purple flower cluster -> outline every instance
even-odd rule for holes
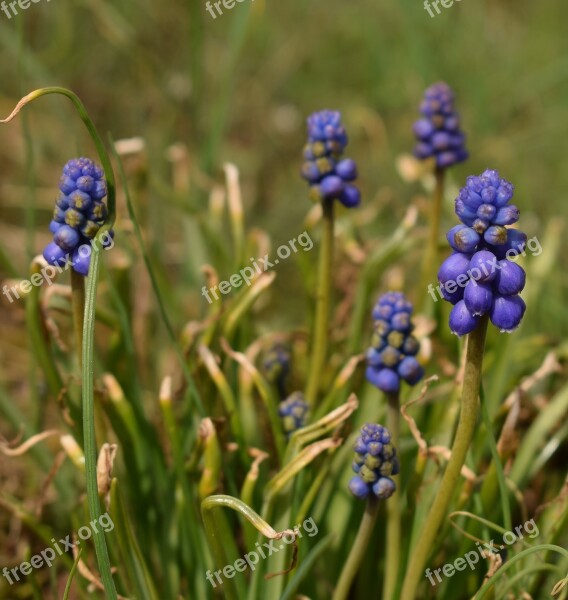
[[[418,141],[414,149],[414,155],[420,159],[435,157],[437,169],[444,169],[467,159],[468,153],[465,147],[465,136],[460,129],[460,121],[458,113],[454,110],[454,94],[450,87],[444,82],[440,82],[433,85],[426,90],[420,107],[420,111],[423,117],[415,122],[413,130]]]
[[[49,228],[53,235],[53,241],[47,245],[43,252],[44,259],[51,265],[63,265],[70,256],[73,270],[85,276],[88,274],[90,262],[90,247],[88,253],[80,251],[81,247],[90,244],[107,217],[107,209],[103,200],[108,192],[103,170],[91,160],[86,158],[71,159],[65,166],[59,184],[60,191]]]
[[[285,398],[286,383],[290,373],[291,367],[291,350],[289,346],[283,343],[277,343],[270,347],[263,358],[263,370],[267,378],[271,383],[275,384],[278,389],[281,398]]]
[[[525,271],[519,266],[510,260],[524,250],[527,238],[523,232],[506,227],[518,221],[519,209],[509,203],[513,196],[514,188],[511,183],[501,178],[496,170],[487,170],[479,176],[470,176],[456,199],[455,211],[463,224],[453,227],[446,236],[454,253],[444,261],[438,273],[442,296],[454,305],[450,318],[451,331],[460,336],[471,332],[476,326],[481,316],[488,313],[493,324],[503,332],[510,332],[518,326],[524,314],[526,305],[519,295],[525,284]]]
[[[348,158],[342,158],[343,151],[348,142],[347,134],[341,122],[341,114],[337,111],[324,110],[312,114],[307,121],[308,141],[304,149],[303,155],[305,160],[302,167],[302,176],[310,183],[310,198],[316,202],[337,199],[348,208],[359,206],[361,198],[359,189],[351,183],[358,177],[356,162]]]
[[[307,403],[305,402],[303,393],[299,392],[294,392],[285,400],[280,402],[278,410],[279,414],[280,415],[285,433],[289,435],[304,426],[309,407]]]
[[[399,464],[395,449],[391,442],[391,434],[384,426],[368,423],[361,428],[360,435],[354,444],[355,457],[351,467],[357,475],[350,480],[349,487],[354,496],[360,499],[366,499],[370,493],[381,499],[389,498],[396,491],[396,486],[391,476],[399,473]]]
[[[424,370],[415,357],[419,350],[419,341],[411,334],[413,327],[411,321],[412,305],[401,292],[390,292],[381,296],[374,308],[372,315],[375,320],[372,346],[366,354],[368,366],[366,370],[366,377],[368,381],[386,393],[393,393],[399,391],[401,379],[414,386],[424,376]]]

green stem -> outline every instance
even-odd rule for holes
[[[435,269],[437,264],[440,223],[444,192],[445,169],[435,169],[435,186],[432,198],[432,204],[429,213],[429,236],[423,263],[421,283],[419,290],[420,296],[423,300],[423,307],[429,298],[427,291],[428,285],[435,282]]]
[[[401,600],[414,600],[417,596],[416,592],[427,560],[443,522],[445,515],[458,482],[463,464],[476,428],[479,409],[479,395],[484,347],[488,321],[488,316],[483,316],[477,327],[468,337],[466,361],[464,376],[460,417],[451,453],[451,457],[448,463],[438,492],[422,529],[416,541],[413,555],[409,558],[408,567],[402,590]]]
[[[324,366],[328,342],[328,336],[330,301],[333,258],[334,219],[333,200],[324,200],[322,204],[323,214],[323,232],[320,253],[320,258],[316,296],[316,309],[314,335],[312,342],[312,352],[309,367],[308,383],[306,389],[306,401],[313,406],[316,400],[319,389],[321,372]]]
[[[97,451],[95,431],[94,400],[94,340],[96,295],[100,255],[100,250],[92,251],[85,301],[82,353],[83,357],[82,370],[82,394],[84,449],[88,505],[91,520],[99,520],[102,514],[98,492],[97,477]],[[93,535],[96,554],[102,580],[107,598],[111,600],[117,600],[117,592],[113,581],[104,532],[98,531]]]
[[[333,595],[332,600],[345,600],[348,596],[349,591],[361,564],[371,538],[374,527],[378,514],[380,504],[380,500],[372,494],[369,499],[354,543],[342,571]]]
[[[386,503],[387,519],[386,548],[388,548],[386,559],[384,580],[383,587],[383,600],[395,600],[395,589],[397,584],[400,559],[401,535],[401,494],[399,493],[393,498],[389,499]],[[399,441],[400,435],[400,408],[399,393],[392,393],[387,395],[388,406],[387,407],[387,427],[391,434],[391,440],[394,447],[398,450],[400,447]]]
[[[82,367],[82,355],[81,351],[83,342],[83,318],[85,307],[85,284],[84,277],[76,272],[75,270],[71,269],[72,306],[73,319],[76,341],[76,345],[80,370]]]
[[[9,116],[0,123],[10,122],[24,106],[36,99],[49,94],[60,94],[71,100],[94,142],[99,158],[104,169],[108,193],[107,192],[108,215],[104,225],[100,228],[95,239],[98,243],[91,255],[91,262],[86,285],[85,304],[83,320],[82,360],[82,393],[83,427],[86,481],[88,505],[91,519],[98,521],[102,513],[98,493],[96,465],[97,459],[94,413],[94,341],[96,296],[100,256],[101,236],[112,227],[115,217],[115,180],[109,156],[99,135],[83,104],[77,95],[67,89],[59,87],[46,87],[34,91],[22,98]],[[107,598],[111,600],[117,600],[117,593],[112,576],[104,532],[96,531],[93,537],[101,578]]]

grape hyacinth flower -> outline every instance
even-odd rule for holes
[[[401,379],[412,385],[416,384],[424,377],[424,371],[416,358],[420,346],[416,337],[412,335],[413,325],[411,321],[413,306],[401,292],[390,292],[381,296],[373,309],[374,329],[371,348],[366,353],[367,363],[366,376],[367,380],[385,393],[387,404],[386,423],[391,445],[395,447],[399,445],[400,431],[400,402],[399,395]],[[389,502],[386,507],[386,546],[395,549],[400,547],[401,539],[401,514],[399,502]],[[383,586],[383,597],[389,598],[393,597],[399,565],[398,552],[394,551],[387,556]],[[394,493],[392,482],[388,480],[379,480],[374,491],[381,497]],[[363,493],[363,488],[355,478],[351,489],[355,494],[356,485]],[[362,469],[364,480],[366,471]]]
[[[388,429],[380,425],[368,423],[361,428],[360,435],[354,444],[355,456],[352,466],[353,470],[356,474],[349,483],[349,489],[356,498],[365,499],[371,494],[380,499],[387,499],[395,492],[396,486],[391,476],[399,473],[399,464],[396,450],[391,442],[391,434]]]
[[[414,155],[421,160],[431,160],[434,164],[435,185],[433,190],[431,205],[428,210],[429,224],[429,233],[428,242],[423,257],[420,288],[426,287],[435,276],[435,266],[438,262],[438,256],[440,225],[443,201],[446,169],[466,160],[468,155],[465,145],[465,136],[460,127],[460,118],[454,107],[454,92],[445,82],[438,82],[429,87],[425,92],[420,108],[422,117],[414,123],[413,129],[417,142],[414,148]],[[422,305],[422,310],[428,310]]]
[[[487,329],[489,320],[502,331],[510,332],[519,326],[525,311],[525,305],[519,294],[525,285],[525,272],[510,260],[523,250],[527,239],[524,233],[506,228],[518,220],[519,210],[509,203],[513,196],[514,187],[494,170],[487,170],[479,176],[468,178],[456,201],[455,210],[462,223],[449,231],[447,237],[454,253],[443,262],[438,273],[439,289],[443,297],[454,305],[449,318],[451,331],[459,336],[468,334],[462,381],[460,415],[448,462],[436,495],[415,541],[399,597],[403,600],[415,600],[430,550],[436,541],[455,492],[455,487],[477,428],[481,394],[483,361]],[[486,427],[491,428],[489,410],[483,410]]]
[[[316,403],[320,389],[320,379],[325,369],[326,356],[328,345],[330,303],[333,266],[334,228],[334,212],[335,200],[339,200],[347,209],[360,205],[361,196],[359,190],[353,183],[357,177],[357,168],[354,160],[342,157],[344,150],[348,142],[347,133],[341,122],[341,114],[337,111],[324,110],[313,113],[307,120],[308,140],[303,152],[304,160],[301,174],[310,184],[310,196],[313,201],[321,203],[322,215],[322,231],[316,294],[316,307],[305,395],[306,400],[310,406]]]
[[[90,243],[106,220],[107,210],[104,199],[108,191],[103,170],[88,158],[71,159],[65,166],[59,184],[60,191],[49,228],[53,235],[53,241],[47,245],[43,252],[44,259],[51,265],[64,265],[68,257],[74,271],[84,276],[88,274],[91,250]],[[111,244],[108,238],[103,247]],[[109,236],[114,236],[111,229]]]
[[[414,123],[413,130],[418,142],[414,149],[414,155],[420,159],[435,158],[436,169],[444,169],[466,160],[468,156],[468,152],[465,147],[465,135],[460,129],[460,118],[454,107],[454,94],[451,88],[444,82],[438,82],[429,87],[425,92],[420,108],[422,118]]]
[[[487,170],[479,176],[468,177],[466,184],[461,190],[455,204],[455,212],[463,223],[450,229],[446,237],[454,253],[443,262],[438,273],[441,295],[454,305],[449,320],[451,331],[460,337],[474,330],[483,315],[488,314],[492,323],[502,332],[512,332],[520,323],[527,307],[519,295],[525,284],[525,272],[520,266],[510,260],[523,251],[528,237],[524,233],[507,227],[517,222],[520,209],[509,203],[513,196],[514,187],[494,170]]]
[[[377,424],[367,423],[360,429],[360,434],[354,445],[355,455],[352,467],[356,475],[349,481],[348,488],[357,499],[366,500],[365,509],[357,534],[347,558],[343,565],[333,596],[333,600],[346,600],[370,543],[382,501],[393,495],[397,486],[391,477],[399,473],[399,463],[395,447],[395,436],[386,428]],[[393,522],[389,516],[387,524],[387,537],[386,548],[398,555],[399,544],[388,544],[394,540],[388,534]],[[398,506],[397,498],[386,503],[387,513],[390,506]]]
[[[307,403],[305,402],[303,393],[299,392],[293,392],[286,400],[282,401],[279,405],[278,411],[282,421],[284,431],[288,436],[298,429],[302,428],[305,424],[309,408]]]
[[[271,383],[275,384],[282,399],[286,396],[286,383],[290,373],[291,361],[291,354],[289,345],[281,343],[276,343],[267,351],[263,359],[263,369],[267,378]]]
[[[308,141],[304,149],[304,162],[302,168],[302,176],[310,183],[310,196],[313,201],[317,202],[327,199],[332,200],[337,199],[348,208],[359,206],[361,197],[358,188],[351,183],[358,177],[356,162],[348,158],[342,158],[344,149],[348,142],[347,134],[341,122],[341,115],[339,111],[322,110],[311,115],[307,120]]]
[[[367,353],[367,364],[366,377],[368,381],[386,393],[395,393],[399,391],[401,378],[410,385],[415,385],[423,378],[424,370],[415,357],[420,347],[418,340],[412,334],[413,326],[411,322],[413,307],[401,292],[390,292],[381,296],[374,308],[372,315],[374,320],[374,334],[372,338],[372,346]]]

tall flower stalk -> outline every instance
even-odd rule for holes
[[[460,336],[468,334],[460,417],[449,460],[439,490],[415,544],[402,590],[401,600],[411,600],[415,598],[422,572],[436,537],[441,527],[459,479],[478,419],[482,366],[486,333],[489,320],[502,332],[511,332],[519,325],[525,311],[525,305],[519,294],[526,282],[523,269],[509,260],[523,250],[527,238],[523,233],[506,227],[519,219],[519,208],[508,203],[513,198],[514,187],[494,170],[487,170],[480,175],[468,178],[455,203],[455,212],[463,223],[452,228],[446,236],[454,253],[443,262],[438,274],[442,296],[454,305],[449,318],[449,325],[452,332]]]
[[[429,236],[423,260],[421,284],[420,289],[424,290],[433,279],[435,272],[432,267],[437,263],[440,225],[444,193],[445,174],[447,169],[467,159],[468,153],[465,147],[465,136],[460,129],[460,118],[454,107],[454,94],[451,88],[444,82],[438,82],[429,87],[424,94],[424,98],[420,106],[421,118],[414,123],[413,129],[417,142],[414,149],[415,156],[421,160],[432,160],[434,164],[435,185],[429,215]]]
[[[302,168],[302,176],[310,183],[310,198],[315,202],[321,202],[323,227],[316,294],[316,308],[314,330],[306,391],[306,400],[311,405],[315,404],[319,391],[322,371],[324,367],[327,350],[332,277],[334,230],[334,201],[338,200],[348,208],[357,206],[360,202],[360,191],[351,183],[357,178],[357,168],[354,160],[342,158],[343,151],[348,142],[347,134],[341,122],[341,114],[336,111],[323,110],[312,114],[307,121],[308,141],[304,149],[304,162]]]
[[[438,250],[440,231],[440,225],[443,203],[445,184],[445,169],[436,167],[434,172],[435,180],[435,186],[433,191],[429,213],[429,229],[427,245],[424,254],[422,269],[422,276],[419,290],[421,292],[426,289],[433,279],[434,270],[438,257]]]
[[[364,558],[375,526],[380,506],[380,500],[372,495],[367,501],[366,507],[359,528],[356,538],[345,563],[333,595],[332,600],[344,600],[348,597],[349,591]]]
[[[73,104],[86,127],[94,143],[103,166],[108,195],[108,208],[102,223],[93,236],[98,245],[88,261],[86,270],[83,275],[90,273],[86,283],[81,352],[83,430],[87,496],[90,516],[91,520],[99,520],[102,514],[98,492],[96,464],[97,456],[94,417],[94,338],[96,295],[100,252],[103,236],[108,236],[115,218],[115,192],[114,175],[107,151],[85,107],[77,95],[68,89],[57,87],[48,87],[36,90],[21,99],[10,115],[0,123],[8,123],[29,103],[45,95],[56,94],[67,97]],[[93,539],[102,582],[108,599],[117,600],[117,594],[112,575],[105,537],[105,533],[99,530],[93,532]],[[64,245],[74,242],[74,236],[67,228],[58,237]],[[63,247],[56,243],[57,248],[50,245],[57,265],[64,258],[66,250],[62,256],[58,256]],[[76,300],[75,317],[78,321],[80,309]],[[48,261],[52,257],[48,251]],[[73,250],[79,247],[76,243]]]
[[[401,292],[389,292],[380,297],[373,310],[374,330],[372,345],[366,355],[368,364],[366,375],[368,381],[385,393],[387,400],[387,426],[391,434],[392,445],[399,447],[400,427],[400,402],[399,397],[401,381],[415,386],[422,378],[425,372],[415,357],[420,348],[418,340],[412,335],[413,326],[411,321],[412,305]],[[400,496],[389,501],[386,506],[387,516],[386,546],[389,550],[386,560],[383,596],[385,600],[394,599],[398,577],[401,540],[401,509]]]
[[[316,401],[320,385],[321,372],[324,366],[328,344],[328,335],[330,312],[333,260],[334,228],[334,209],[333,200],[323,199],[322,204],[323,230],[320,251],[316,297],[315,319],[308,379],[306,390],[306,397],[309,403],[313,405]]]
[[[388,429],[378,425],[368,423],[363,426],[354,446],[355,454],[353,469],[356,473],[349,483],[349,488],[354,496],[367,501],[366,508],[355,540],[341,573],[333,595],[333,600],[345,600],[362,562],[374,529],[380,505],[380,500],[386,500],[395,492],[396,486],[391,476],[399,473],[399,464],[391,433]]]
[[[416,591],[420,581],[423,577],[423,572],[426,562],[447,512],[448,507],[459,480],[461,470],[465,462],[466,455],[472,440],[478,419],[479,405],[479,394],[483,356],[488,319],[484,316],[477,328],[468,336],[466,363],[465,368],[460,417],[451,452],[451,457],[448,463],[439,489],[428,515],[424,521],[424,525],[415,543],[415,550],[408,562],[408,567],[401,594],[401,600],[414,600],[418,597]]]
[[[383,585],[383,594],[382,598],[385,600],[395,600],[395,593],[400,565],[401,537],[401,493],[386,503],[387,520],[386,537],[386,547],[388,551],[386,555],[385,567]],[[391,433],[392,443],[396,449],[400,446],[400,400],[398,392],[387,394],[387,427]]]

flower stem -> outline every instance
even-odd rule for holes
[[[84,277],[71,269],[72,306],[73,323],[76,341],[76,347],[79,363],[79,368],[82,369],[82,356],[83,334],[83,321],[85,305],[85,286]]]
[[[321,246],[317,288],[316,295],[316,306],[315,325],[308,379],[305,396],[308,403],[313,406],[315,404],[319,388],[321,372],[324,366],[328,340],[329,313],[330,301],[333,256],[334,220],[333,200],[322,200],[323,218],[323,233]]]
[[[94,340],[96,296],[98,278],[100,251],[98,250],[91,254],[91,262],[86,287],[82,350],[82,401],[85,466],[87,497],[90,516],[92,520],[99,520],[102,514],[98,492],[97,475],[97,448],[95,430],[94,401]],[[93,537],[98,565],[107,600],[117,600],[117,594],[112,575],[109,557],[104,532],[98,531]]]
[[[401,496],[400,492],[395,496],[386,501],[387,520],[386,547],[388,550],[386,556],[385,573],[383,587],[383,600],[395,600],[395,589],[397,584],[400,559],[401,533]],[[400,408],[399,393],[392,393],[387,395],[388,406],[387,407],[387,427],[391,434],[391,440],[394,447],[400,449],[399,439],[400,435]]]
[[[451,453],[451,457],[447,465],[439,490],[414,546],[414,552],[408,562],[408,568],[402,589],[401,600],[414,600],[417,596],[416,592],[422,575],[422,571],[443,521],[459,479],[461,469],[474,434],[479,412],[479,395],[483,355],[488,319],[486,314],[478,324],[476,329],[468,336],[467,349],[460,417]]]
[[[332,600],[346,600],[353,581],[358,571],[371,538],[380,505],[380,501],[372,493],[367,502],[366,508],[354,543],[342,571],[333,595]]]
[[[428,285],[436,281],[434,268],[437,263],[440,223],[444,191],[445,169],[437,169],[435,171],[435,186],[432,198],[432,202],[429,214],[429,235],[428,242],[424,256],[424,261],[422,265],[422,277],[419,292],[422,297],[426,302]]]
[[[91,519],[98,520],[102,516],[98,492],[97,477],[97,452],[94,416],[94,340],[96,297],[100,256],[98,250],[92,253],[87,283],[83,282],[82,292],[78,289],[74,296],[78,302],[81,295],[83,299],[84,312],[74,305],[74,321],[76,332],[81,331],[82,339],[79,350],[82,356],[82,403],[85,469],[88,507]],[[66,96],[73,104],[86,127],[95,146],[105,173],[107,185],[107,198],[108,214],[104,224],[99,230],[95,239],[100,243],[101,236],[112,227],[115,217],[115,181],[109,155],[84,105],[75,93],[67,89],[59,87],[48,87],[35,90],[21,99],[8,117],[0,120],[0,124],[9,122],[29,103],[45,95],[56,94]],[[101,578],[107,599],[116,600],[117,594],[112,575],[104,531],[96,531],[93,536],[94,545]],[[82,322],[81,326],[77,323],[80,316]]]

